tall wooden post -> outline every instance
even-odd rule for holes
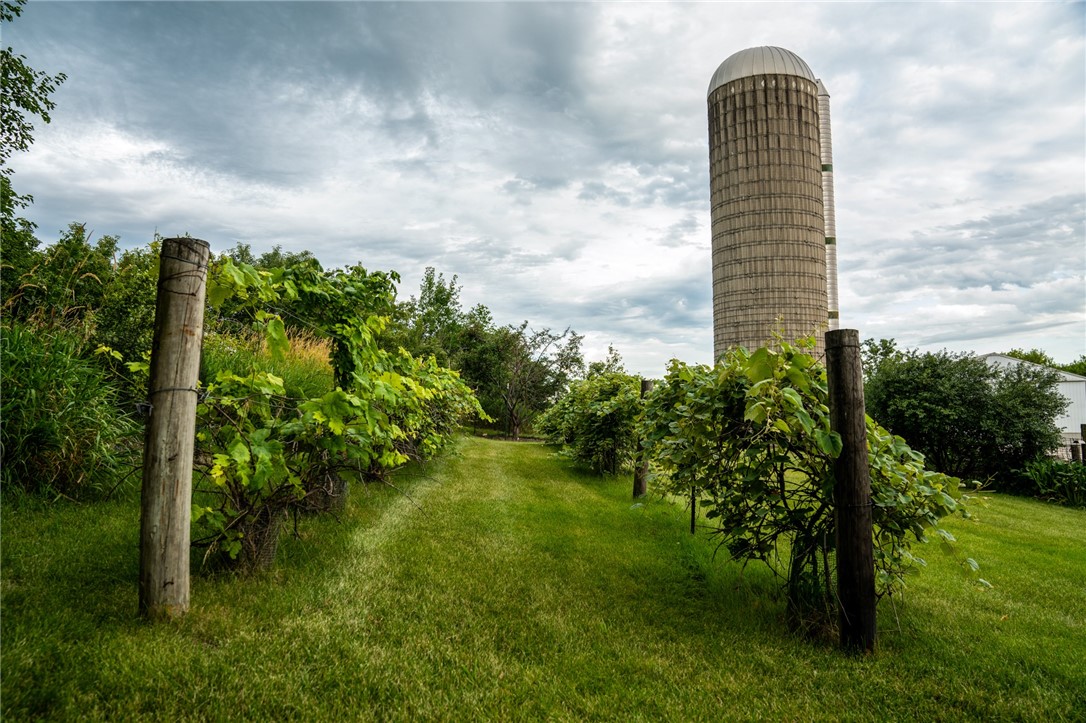
[[[697,511],[698,500],[697,495],[697,487],[691,487],[690,504],[690,535],[696,535]]]
[[[639,439],[637,442],[637,463],[634,474],[633,497],[635,499],[642,497],[647,493],[647,479],[648,475],[649,461],[642,446],[643,440]],[[642,379],[640,383],[640,396],[643,401],[653,389],[654,383],[652,380]]]
[[[192,474],[199,365],[203,326],[206,274],[210,251],[207,242],[190,238],[172,238],[162,241],[148,398],[152,408],[146,431],[141,500],[139,614],[150,619],[175,618],[187,612],[189,605],[189,560]]]
[[[842,647],[867,652],[873,651],[876,635],[876,600],[875,596],[870,478],[868,465],[863,381],[858,332],[852,329],[830,330],[826,335],[826,347],[831,426],[842,438],[843,448],[834,466],[835,478],[834,490],[840,637]]]

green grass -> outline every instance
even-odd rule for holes
[[[523,720],[706,720],[711,719],[1086,720],[1086,512],[994,495],[977,522],[953,522],[962,549],[978,559],[995,588],[983,591],[962,578],[954,562],[932,549],[927,570],[912,580],[904,603],[882,609],[879,651],[865,660],[842,655],[832,645],[799,639],[786,631],[781,601],[766,571],[712,559],[712,541],[688,535],[686,511],[660,500],[631,504],[629,479],[600,479],[579,472],[539,445],[467,439],[458,458],[404,474],[395,481],[411,498],[385,487],[355,490],[343,521],[302,520],[299,539],[285,539],[276,571],[253,579],[195,577],[191,613],[181,622],[152,626],[135,620],[139,506],[132,500],[84,506],[5,502],[2,512],[2,719],[171,720]]]

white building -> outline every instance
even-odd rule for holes
[[[1086,377],[1057,369],[1051,369],[1059,375],[1058,390],[1070,402],[1064,413],[1054,421],[1063,434],[1063,444],[1065,448],[1073,443],[1082,441],[1081,425],[1086,424]],[[1024,364],[1040,368],[1048,368],[1005,355],[992,353],[981,356],[990,366],[1003,367]]]

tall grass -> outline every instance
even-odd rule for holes
[[[711,539],[689,535],[685,510],[656,498],[632,503],[629,480],[585,475],[535,444],[466,440],[460,457],[440,467],[408,469],[393,480],[399,489],[369,486],[353,497],[339,524],[326,518],[300,520],[297,537],[285,540],[280,568],[257,578],[196,577],[191,614],[178,623],[150,626],[136,621],[138,511],[132,502],[111,502],[94,507],[5,505],[1,550],[3,649],[0,689],[4,720],[482,720],[1082,720],[1086,715],[1086,588],[1086,512],[996,495],[975,522],[953,521],[961,545],[982,562],[994,589],[980,590],[959,576],[957,564],[932,550],[924,573],[912,579],[904,603],[881,609],[879,651],[862,660],[789,634],[771,576],[753,563],[745,569],[716,557]]]
[[[290,348],[283,358],[277,359],[271,355],[261,335],[255,332],[244,331],[236,335],[208,332],[203,341],[201,378],[206,382],[213,381],[220,370],[231,370],[241,374],[252,368],[268,372],[283,378],[286,396],[296,398],[310,398],[323,395],[333,388],[333,375],[330,359],[330,341],[305,331],[288,333]]]
[[[5,489],[15,488],[32,493],[75,495],[112,490],[135,465],[136,424],[118,408],[118,389],[95,360],[88,358],[84,337],[76,331],[12,321],[0,328],[0,420],[0,446],[0,478]]]

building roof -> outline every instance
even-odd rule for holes
[[[1007,366],[1016,364],[1020,365],[1022,364],[1055,372],[1058,374],[1062,382],[1086,382],[1086,376],[1079,375],[1059,369],[1037,364],[999,353],[980,354],[980,358],[985,360],[989,365],[1002,366]]]
[[[794,75],[813,81],[818,80],[810,68],[799,56],[788,50],[773,46],[760,46],[742,50],[730,56],[722,62],[713,75],[706,94],[711,94],[715,89],[734,80],[754,75],[771,74]]]

